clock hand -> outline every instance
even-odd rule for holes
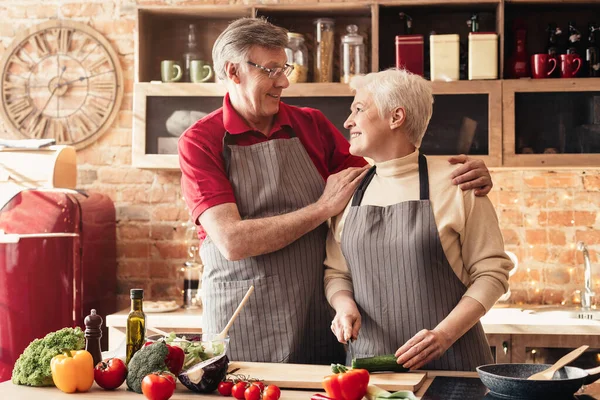
[[[88,80],[97,76],[102,75],[108,73],[114,72],[114,70],[108,70],[110,71],[106,71],[92,75],[86,77],[82,76],[78,78],[74,79],[70,81],[65,82],[61,84],[58,84],[58,88],[59,87],[71,84],[72,83],[80,81]]]
[[[59,87],[61,85],[57,84],[52,91],[50,96],[43,107],[38,114],[38,115],[42,114],[50,102],[54,95],[56,91]],[[65,67],[64,65],[58,77],[58,79],[59,81],[66,69],[66,65]]]

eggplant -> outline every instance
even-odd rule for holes
[[[182,372],[178,376],[178,378],[182,384],[192,391],[200,393],[210,393],[215,391],[220,383],[225,377],[227,373],[229,361],[226,355],[222,354],[197,364]]]

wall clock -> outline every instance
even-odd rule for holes
[[[23,138],[55,138],[58,144],[68,144],[80,149],[97,140],[110,126],[119,111],[123,92],[122,72],[117,54],[109,43],[101,34],[85,24],[72,21],[53,20],[35,26],[15,38],[12,44],[5,52],[0,63],[1,78],[0,83],[1,104],[0,112],[10,129]]]

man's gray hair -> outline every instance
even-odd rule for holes
[[[213,46],[212,55],[214,70],[218,79],[226,80],[226,72],[225,67],[227,62],[236,63],[241,63],[247,61],[247,54],[253,46],[258,46],[273,49],[285,48],[288,43],[287,30],[272,24],[263,18],[253,18],[245,17],[234,21],[220,34]]]
[[[378,109],[380,117],[387,118],[397,107],[404,108],[406,117],[403,127],[409,141],[416,147],[420,146],[433,112],[433,99],[431,83],[420,76],[403,69],[389,69],[384,71],[354,77],[350,82],[350,86],[353,90],[364,89],[371,95]]]

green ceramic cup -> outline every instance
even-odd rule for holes
[[[213,70],[211,66],[204,61],[200,60],[190,60],[190,78],[191,82],[196,83],[206,82],[210,80],[213,76]]]
[[[171,82],[176,82],[180,80],[182,76],[182,70],[180,66],[176,61],[170,60],[163,60],[161,63],[161,75],[162,81],[166,83]]]

